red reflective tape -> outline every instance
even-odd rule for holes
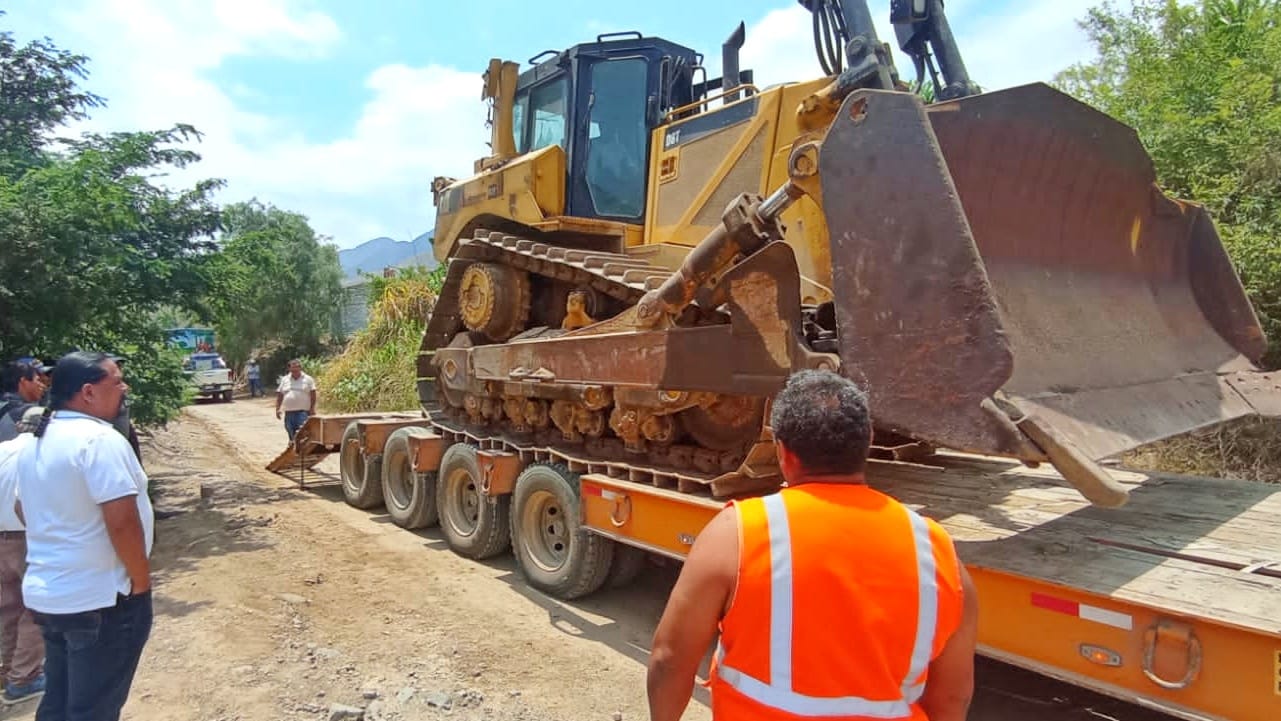
[[[600,497],[604,497],[604,491],[600,487],[588,484],[581,484],[581,493],[584,495],[588,495]]]
[[[1078,616],[1079,610],[1079,605],[1077,602],[1038,593],[1031,593],[1031,602],[1033,606],[1073,616]]]

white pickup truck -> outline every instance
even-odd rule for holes
[[[200,352],[189,355],[184,364],[184,370],[196,390],[196,398],[218,399],[230,403],[233,399],[233,381],[230,369],[218,353]]]

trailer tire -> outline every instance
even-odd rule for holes
[[[643,570],[648,561],[649,554],[644,550],[622,543],[615,543],[614,557],[610,571],[605,583],[605,587],[613,589],[625,587],[633,583]]]
[[[357,421],[351,421],[344,431],[340,453],[340,476],[344,498],[349,505],[363,509],[372,509],[383,503],[382,488],[379,478],[381,466],[379,458],[368,459],[364,456]]]
[[[476,448],[468,443],[455,443],[446,449],[442,457],[436,484],[438,514],[440,527],[447,544],[457,554],[470,559],[483,560],[500,554],[510,546],[510,496],[487,497],[481,492],[482,478]]]
[[[515,481],[511,513],[513,549],[517,564],[529,584],[538,590],[560,599],[570,600],[593,593],[606,582],[614,557],[616,542],[590,532],[582,526],[578,476],[560,464],[535,464],[526,468]]]
[[[387,439],[382,457],[381,482],[385,507],[392,522],[401,527],[412,530],[435,525],[437,521],[436,472],[417,473],[413,468],[410,446],[410,438],[418,428],[402,428],[393,432]]]

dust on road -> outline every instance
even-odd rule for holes
[[[284,445],[286,438],[269,399],[194,406],[147,442],[143,459],[156,493],[155,625],[124,717],[144,721],[263,719],[331,719],[346,709],[371,721],[447,718],[497,721],[645,719],[644,672],[648,643],[677,569],[656,564],[630,587],[605,591],[571,604],[552,599],[524,586],[509,555],[481,564],[451,554],[436,530],[409,532],[394,526],[384,514],[356,510],[343,503],[334,459],[322,464],[305,490],[261,469]],[[972,720],[986,721],[1162,720],[1168,718],[997,664],[982,661]],[[684,718],[690,721],[710,719],[701,689]],[[0,719],[31,719],[34,703],[7,708]]]

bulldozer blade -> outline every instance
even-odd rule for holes
[[[1275,415],[1281,408],[1281,382],[1254,367],[1266,348],[1261,328],[1211,221],[1202,207],[1168,198],[1157,188],[1152,162],[1132,129],[1046,85],[1035,84],[925,107],[910,95],[865,90],[850,96],[823,143],[820,163],[823,203],[832,237],[833,278],[842,363],[867,379],[877,424],[940,446],[1042,461],[1045,455],[1023,432],[1012,438],[1002,419],[1041,429],[1072,448],[1080,459],[1102,459],[1149,442],[1250,414]]]
[[[1045,457],[990,400],[1013,374],[1014,357],[994,301],[993,292],[921,103],[908,94],[880,91],[859,91],[849,96],[823,142],[819,165],[823,206],[830,234],[834,299],[842,372],[867,387],[870,409],[878,427],[950,448],[1036,459]]]

